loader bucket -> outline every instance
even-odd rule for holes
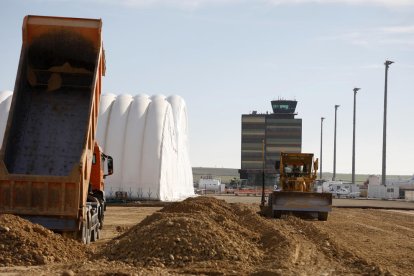
[[[332,193],[299,192],[291,191],[276,191],[272,193],[271,200],[271,204],[274,217],[280,217],[283,212],[309,212],[318,213],[318,220],[326,220],[328,212],[330,212],[332,208]]]

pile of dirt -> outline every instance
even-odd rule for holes
[[[76,260],[81,260],[86,258],[86,247],[75,241],[61,236],[37,224],[34,224],[17,216],[6,214],[0,215],[0,266],[38,265],[41,265],[56,262],[62,262]]]
[[[229,263],[257,264],[263,261],[266,249],[276,249],[282,252],[284,247],[288,246],[288,241],[252,209],[234,204],[229,204],[224,201],[209,197],[188,198],[182,202],[175,203],[168,206],[148,217],[115,240],[104,251],[104,255],[112,260],[121,260],[139,265],[160,266],[176,266],[181,267],[193,262],[204,262],[225,261]],[[265,240],[270,234],[274,239],[270,246]],[[262,246],[265,241],[267,246]]]

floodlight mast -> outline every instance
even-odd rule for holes
[[[355,184],[355,138],[356,120],[356,96],[357,92],[362,88],[354,88],[353,90],[354,94],[354,98],[353,113],[353,138],[352,157],[352,183]]]
[[[323,121],[325,118],[326,117],[321,117],[321,129],[320,146],[320,179],[324,178],[323,177],[322,175],[323,155]]]
[[[334,134],[334,152],[333,169],[333,175],[332,180],[335,181],[336,179],[336,139],[337,121],[337,110],[340,105],[335,105],[335,117]]]
[[[383,138],[382,159],[382,185],[386,186],[386,139],[387,119],[387,98],[388,74],[388,70],[390,65],[395,62],[388,60],[386,60],[384,64],[385,66],[385,75],[384,96],[384,108],[383,129]]]

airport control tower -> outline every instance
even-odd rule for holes
[[[301,152],[302,144],[302,119],[296,118],[297,113],[295,113],[297,102],[296,100],[289,100],[280,99],[271,101],[273,113],[259,113],[254,111],[250,114],[243,114],[241,119],[242,123],[241,129],[241,160],[240,179],[247,179],[248,184],[257,186],[262,184],[262,172],[264,167],[265,173],[265,185],[274,185],[276,182],[276,177],[275,162],[280,160],[280,152]]]

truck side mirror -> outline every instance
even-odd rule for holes
[[[107,158],[107,165],[108,173],[103,175],[105,176],[103,177],[109,176],[107,175],[112,175],[113,173],[113,158],[110,156],[106,156]]]
[[[110,156],[108,156],[108,175],[112,175],[113,173],[113,158]]]

